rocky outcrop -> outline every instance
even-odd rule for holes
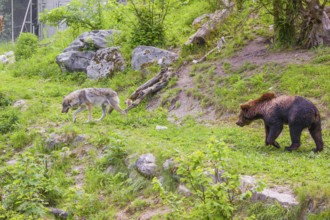
[[[77,72],[81,71],[83,72],[87,72],[87,68],[90,64],[96,53],[96,51],[107,47],[107,43],[108,39],[115,33],[120,31],[112,30],[98,30],[96,31],[86,32],[81,35],[76,39],[60,54],[56,57],[56,61],[61,68],[63,72]]]
[[[258,201],[269,202],[276,201],[284,207],[287,207],[296,206],[299,204],[295,196],[291,190],[287,187],[283,186],[275,186],[271,188],[266,188],[264,189],[260,192],[256,191],[257,184],[257,180],[254,177],[250,176],[241,176],[240,178],[241,186],[241,190],[244,192],[248,190],[252,191],[253,192],[252,199],[254,201]]]
[[[158,48],[149,46],[138,46],[133,50],[132,55],[132,59],[131,64],[132,62],[132,68],[135,70],[140,70],[145,68],[145,67],[150,65],[156,63],[161,66],[166,66],[172,63],[178,59],[178,55],[176,53]]]
[[[118,71],[123,71],[125,68],[125,62],[123,56],[120,51],[118,47],[109,47],[111,48],[106,48],[98,50],[93,57],[91,61],[89,66],[87,68],[87,74],[88,78],[92,79],[96,79],[113,76],[114,73]]]

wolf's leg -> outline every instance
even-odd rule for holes
[[[111,104],[110,107],[108,111],[109,116],[110,115],[114,109],[111,107]]]
[[[102,116],[98,119],[95,121],[100,121],[105,117],[106,113],[106,109],[107,105],[103,104],[102,105]]]
[[[92,119],[92,104],[87,104],[88,110],[89,110],[88,121],[86,122],[90,122]]]
[[[110,108],[112,107],[113,108],[117,111],[121,113],[122,115],[126,115],[126,112],[120,108],[119,104],[119,100],[118,98],[116,99],[111,99],[109,100],[110,104],[111,107]]]
[[[76,115],[80,112],[86,109],[86,106],[82,106],[74,112],[73,117],[73,122],[76,122]]]

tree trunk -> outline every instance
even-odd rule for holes
[[[301,27],[301,31],[299,40],[303,46],[307,48],[316,47],[316,46],[329,44],[329,37],[330,23],[328,15],[324,11],[326,0],[321,6],[318,0],[312,0],[308,1],[305,1],[305,6]]]

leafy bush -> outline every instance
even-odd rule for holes
[[[212,138],[205,149],[206,150],[198,150],[188,155],[184,155],[176,158],[177,166],[178,167],[176,172],[180,177],[180,182],[184,183],[191,191],[191,198],[180,198],[176,195],[170,192],[166,192],[157,179],[153,179],[154,189],[160,192],[161,197],[165,203],[171,206],[174,211],[172,214],[173,219],[231,219],[238,203],[241,200],[251,196],[251,192],[242,193],[239,188],[240,183],[237,174],[229,172],[230,168],[226,166],[227,162],[227,154],[229,153],[229,149],[223,141],[218,141]],[[188,205],[191,209],[186,209],[182,204]]]
[[[142,45],[152,46],[163,45],[165,41],[165,35],[164,20],[167,14],[169,5],[168,1],[160,0],[156,1],[148,0],[143,3],[139,4],[135,4],[133,0],[130,0],[134,9],[134,13],[137,19],[137,25],[134,26],[132,30],[132,37],[131,41],[133,46]]]
[[[46,212],[46,206],[52,199],[60,194],[56,186],[56,179],[49,177],[47,171],[47,167],[45,166],[43,157],[35,157],[31,152],[25,152],[19,156],[18,160],[14,166],[6,167],[6,169],[1,171],[1,176],[6,177],[7,178],[0,179],[0,183],[3,189],[3,195],[2,201],[4,209],[18,212],[23,214],[27,217],[34,217],[34,218],[43,216]]]
[[[58,25],[60,22],[64,21],[69,27],[73,27],[73,29],[82,28],[87,28],[91,30],[95,30],[102,29],[103,17],[103,6],[101,0],[74,0],[64,6],[59,7],[41,14],[40,21],[54,26]]]
[[[5,94],[0,93],[0,107],[9,106],[11,104],[12,100],[8,98]]]
[[[30,58],[34,53],[37,49],[38,44],[38,40],[37,36],[31,33],[22,33],[18,38],[17,43],[16,41],[15,56],[17,61],[24,59]]]
[[[13,130],[15,128],[16,124],[18,121],[19,120],[17,112],[13,109],[5,109],[0,111],[0,133],[4,134],[8,132]]]

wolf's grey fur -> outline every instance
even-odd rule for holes
[[[106,109],[109,104],[110,107],[108,112],[110,115],[114,108],[115,110],[126,116],[126,112],[121,109],[119,105],[120,101],[118,96],[116,92],[109,88],[85,88],[78,90],[74,91],[64,97],[62,104],[63,108],[62,109],[62,113],[67,113],[70,108],[75,108],[80,107],[73,113],[73,121],[76,122],[76,115],[87,108],[89,111],[88,122],[92,121],[92,107],[95,105],[102,107],[102,115],[97,121],[101,120],[105,117],[106,113]]]

